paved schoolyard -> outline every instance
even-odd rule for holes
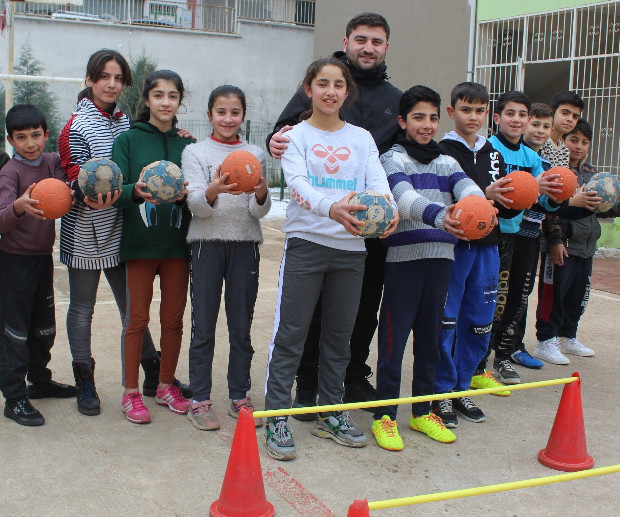
[[[199,432],[185,419],[145,399],[154,419],[150,425],[139,426],[128,423],[119,409],[121,396],[119,344],[120,320],[106,281],[102,282],[94,319],[93,354],[97,361],[96,381],[102,402],[102,415],[90,418],[77,413],[74,400],[43,400],[34,402],[47,419],[42,428],[26,428],[0,417],[0,515],[103,516],[107,515],[164,516],[203,516],[219,494],[236,422],[226,415],[227,333],[222,308],[215,359],[213,397],[223,428],[216,432]],[[406,449],[396,454],[380,449],[370,435],[371,414],[361,411],[352,412],[357,425],[369,434],[369,445],[363,449],[348,449],[310,435],[311,423],[292,421],[298,453],[296,461],[284,463],[270,459],[259,446],[267,496],[279,516],[344,516],[353,499],[380,500],[505,482],[557,474],[537,463],[536,455],[546,444],[563,387],[551,387],[513,393],[508,399],[486,395],[475,399],[488,415],[486,423],[459,422],[456,442],[445,446],[407,428],[408,410],[403,406],[398,418]],[[519,369],[524,382],[569,376],[575,370],[583,376],[583,401],[588,447],[596,466],[620,464],[620,439],[616,430],[618,350],[617,316],[620,306],[619,290],[593,291],[581,328],[580,339],[597,351],[595,358],[574,358],[568,367],[549,365],[538,371]],[[438,515],[568,516],[620,513],[619,474],[548,486],[370,513],[389,517],[430,513]],[[261,249],[260,287],[252,334],[255,351],[252,396],[258,407],[262,407],[264,377],[271,334],[283,237],[279,229],[282,221],[266,220],[263,225],[265,243]],[[51,365],[56,380],[68,382],[72,379],[65,323],[68,295],[66,267],[56,264],[56,293],[58,334]],[[190,322],[189,305],[178,377],[186,381]],[[407,354],[401,395],[408,396],[412,362]],[[606,277],[618,277],[620,261],[605,261]],[[532,350],[534,295],[530,305],[527,342]],[[153,304],[151,330],[157,335],[157,305]],[[248,496],[240,489],[239,499]]]

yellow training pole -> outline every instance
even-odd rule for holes
[[[556,385],[568,384],[577,381],[580,377],[563,378],[492,388],[481,389],[413,397],[343,404],[273,410],[255,411],[253,414],[255,418],[262,418],[313,413],[378,407],[438,400],[453,398],[468,397],[494,393],[507,390],[514,391]]]
[[[619,472],[620,468],[620,464],[611,466],[597,468],[589,470],[562,474],[525,480],[485,486],[459,490],[394,499],[371,502],[368,503],[369,510],[376,510],[432,502],[461,498],[472,496],[506,491],[550,484],[584,478]]]

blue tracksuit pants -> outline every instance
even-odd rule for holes
[[[444,393],[469,389],[471,379],[480,361],[487,352],[496,302],[499,266],[498,246],[491,245],[479,246],[460,241],[454,248],[455,258],[441,328],[439,343],[439,363],[437,367],[435,381],[435,393]]]

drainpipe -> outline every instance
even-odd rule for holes
[[[475,43],[476,21],[476,4],[477,0],[466,0],[470,8],[469,39],[468,48],[467,80],[468,81],[473,81],[474,75],[474,63]]]

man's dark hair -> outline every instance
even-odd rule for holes
[[[560,91],[555,94],[552,98],[550,104],[553,109],[557,110],[560,105],[564,104],[568,104],[576,107],[583,111],[584,106],[584,102],[582,98],[577,94],[571,91]]]
[[[531,106],[531,102],[529,98],[523,92],[517,91],[509,91],[500,95],[497,102],[495,109],[495,113],[501,115],[506,106],[509,102],[513,102],[525,105],[528,111],[528,113]]]
[[[352,18],[348,23],[346,27],[346,37],[349,38],[350,34],[359,26],[363,25],[371,27],[382,27],[386,33],[386,40],[389,40],[390,32],[389,24],[385,18],[377,13],[363,12]]]
[[[455,85],[451,92],[451,106],[454,108],[458,100],[465,102],[476,103],[489,104],[489,94],[487,89],[483,84],[472,82],[463,82]]]
[[[572,134],[579,132],[583,133],[588,140],[592,141],[593,134],[593,130],[591,125],[584,119],[580,118],[577,122],[575,128],[571,131],[563,135],[563,139]]]
[[[5,123],[8,136],[12,138],[13,131],[18,131],[28,129],[34,129],[41,127],[43,131],[47,131],[47,124],[45,116],[41,110],[32,104],[16,104],[7,113]]]
[[[530,117],[543,118],[553,118],[555,111],[551,106],[545,103],[533,103],[529,109],[529,113]]]
[[[441,100],[440,95],[435,91],[428,87],[421,85],[415,85],[403,93],[399,102],[399,115],[404,119],[406,119],[408,114],[418,102],[428,102],[433,106],[437,107],[439,117]]]

